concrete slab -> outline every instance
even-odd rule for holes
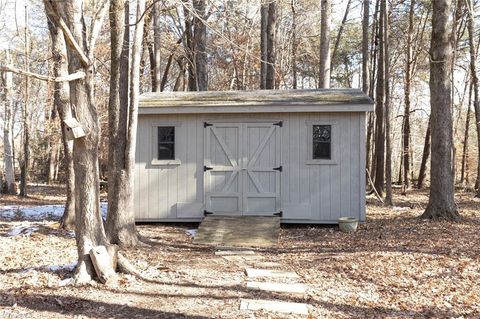
[[[280,301],[260,300],[245,299],[241,299],[240,310],[248,310],[255,311],[262,310],[276,312],[284,313],[297,314],[308,315],[308,308],[307,304],[303,303],[284,302]]]
[[[287,293],[292,294],[305,294],[305,285],[296,283],[292,284],[283,283],[267,282],[247,282],[247,289],[256,290],[275,292]]]
[[[264,257],[256,255],[225,255],[221,257],[232,262],[240,262],[253,263],[262,262],[260,261],[264,259]]]
[[[261,277],[267,277],[288,278],[299,278],[299,275],[294,272],[290,272],[281,270],[269,269],[264,269],[246,268],[245,271],[248,277],[252,278]]]
[[[227,216],[209,215],[203,219],[194,238],[194,243],[225,247],[272,247],[277,245],[280,228],[280,217],[240,216]]]

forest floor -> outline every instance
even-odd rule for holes
[[[426,191],[410,191],[407,196],[396,195],[395,208],[385,208],[372,199],[368,199],[367,222],[360,226],[356,233],[341,233],[337,227],[286,225],[282,226],[278,248],[261,249],[256,252],[267,260],[282,263],[285,270],[296,271],[307,286],[306,298],[286,297],[280,294],[250,291],[245,288],[246,279],[242,268],[214,254],[214,248],[194,244],[186,231],[197,227],[197,224],[142,224],[138,226],[141,235],[156,243],[150,247],[133,248],[125,252],[130,259],[151,281],[145,282],[128,275],[121,275],[117,283],[110,285],[94,284],[77,287],[71,285],[70,276],[77,255],[73,233],[58,229],[58,216],[50,215],[41,219],[28,219],[20,214],[0,216],[0,318],[271,318],[292,318],[294,316],[263,312],[247,312],[239,310],[240,299],[274,299],[308,303],[311,318],[480,318],[480,202],[469,193],[458,193],[456,197],[462,220],[457,222],[421,220],[417,218],[427,205]],[[2,196],[0,209],[15,205],[28,206],[62,204],[64,190],[60,187],[52,188],[38,185],[32,188],[32,197],[26,200],[13,196]]]

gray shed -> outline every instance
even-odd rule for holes
[[[135,174],[135,209],[137,221],[200,221],[205,214],[266,216],[276,214],[282,216],[282,223],[337,223],[340,216],[350,216],[365,221],[365,167],[366,113],[373,110],[373,101],[359,90],[349,89],[314,90],[198,92],[148,93],[141,96],[139,109]]]

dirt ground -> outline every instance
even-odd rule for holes
[[[296,271],[308,288],[306,298],[285,297],[281,294],[246,291],[246,278],[242,268],[214,254],[214,248],[192,244],[192,238],[184,232],[197,224],[143,224],[138,226],[140,233],[156,243],[150,247],[130,249],[125,253],[151,281],[145,282],[128,275],[121,275],[118,283],[108,286],[97,284],[75,287],[68,282],[71,273],[67,266],[76,260],[75,240],[69,232],[59,230],[57,220],[32,221],[0,219],[0,318],[277,318],[294,317],[263,312],[245,312],[239,310],[240,298],[269,299],[303,302],[309,304],[310,318],[480,318],[480,202],[468,193],[459,193],[456,198],[463,219],[456,223],[444,221],[436,222],[417,219],[427,203],[427,194],[423,191],[412,191],[406,196],[396,195],[396,208],[385,208],[369,198],[366,224],[360,226],[356,233],[348,234],[339,232],[337,227],[288,225],[282,227],[279,246],[273,249],[260,249],[257,253],[269,260],[284,264],[284,270]],[[24,201],[14,197],[2,197],[0,206],[16,204],[32,205],[62,203],[63,189],[36,186],[31,199]],[[18,225],[35,226],[39,229],[30,235],[9,236],[8,232]]]

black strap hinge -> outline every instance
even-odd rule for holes
[[[275,216],[283,217],[283,211],[279,211],[279,212],[272,214]]]
[[[211,215],[214,213],[206,210],[204,210],[204,216]]]
[[[210,167],[204,166],[204,172],[209,171],[207,170],[211,170],[214,168]]]
[[[209,126],[213,126],[213,124],[205,122],[204,123],[204,128],[208,127]]]
[[[280,121],[273,124],[273,125],[281,127],[283,126],[283,121]]]
[[[278,166],[280,167],[276,167],[272,169],[280,172],[282,172],[283,169],[282,166]]]

